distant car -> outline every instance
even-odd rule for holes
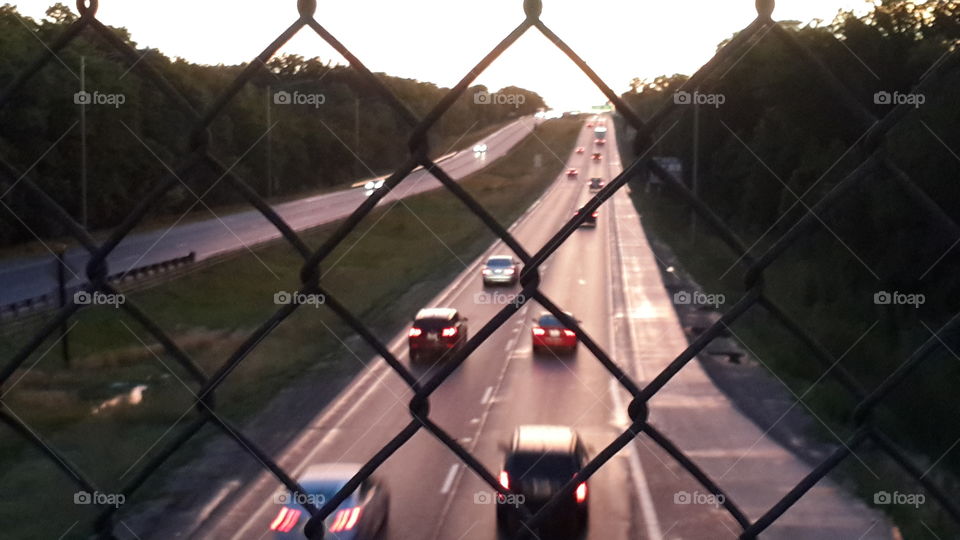
[[[598,192],[603,188],[605,184],[601,178],[595,178],[591,178],[588,184],[588,191],[592,193]]]
[[[535,425],[522,425],[517,428],[507,451],[499,477],[500,485],[522,498],[524,505],[531,513],[535,513],[548,503],[589,461],[585,445],[575,429],[565,426]],[[578,483],[573,493],[556,507],[552,515],[539,530],[533,532],[535,536],[544,538],[575,537],[586,531],[588,523],[588,482]],[[508,537],[517,536],[523,529],[519,515],[509,504],[497,504],[497,524],[501,532]]]
[[[596,152],[592,154],[592,159],[598,161],[602,160],[602,156],[600,152]]]
[[[512,285],[518,282],[520,271],[520,263],[513,256],[507,255],[499,255],[495,256],[491,256],[487,261],[482,271],[483,285],[504,284]]]
[[[593,123],[587,123],[586,128],[592,128],[594,127]]]
[[[534,319],[535,325],[531,328],[533,353],[538,354],[546,350],[571,353],[575,351],[578,345],[578,339],[576,333],[567,327],[552,313],[544,312],[538,318]],[[565,314],[572,317],[570,313]]]
[[[419,311],[416,316],[413,324],[408,333],[408,340],[411,363],[417,363],[427,359],[436,360],[451,356],[465,345],[468,331],[466,323],[467,319],[454,308],[427,308]]]
[[[605,144],[605,139],[604,139],[599,138],[594,140],[595,145],[601,146]]]
[[[278,513],[269,524],[269,528],[274,534],[276,539],[301,539],[305,537],[304,529],[311,516],[302,502],[319,507],[332,498],[361,468],[361,464],[321,464],[310,466],[298,480],[306,493],[301,497],[291,492],[281,491],[275,495],[274,502],[282,505]],[[328,535],[324,537],[339,540],[370,540],[382,537],[385,532],[388,517],[389,497],[386,489],[374,475],[361,483],[357,490],[344,500],[323,523]]]
[[[584,227],[597,227],[597,220],[599,212],[598,211],[594,211],[586,217],[585,221],[579,226]],[[574,217],[578,217],[580,214],[579,210],[574,213]]]
[[[365,195],[369,197],[377,190],[381,188],[384,184],[384,179],[378,180],[372,180],[365,183],[364,186]]]
[[[567,177],[577,177],[579,172],[578,169],[574,168],[569,168],[566,173]]]
[[[481,143],[479,144],[478,144],[473,147],[473,151],[476,153],[483,153],[487,152],[487,146],[485,143]]]
[[[576,153],[578,154],[582,154],[585,152],[585,148],[583,147],[577,147],[576,149]]]

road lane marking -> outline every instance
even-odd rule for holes
[[[482,404],[486,404],[490,399],[492,395],[493,390],[493,386],[488,386],[486,389],[480,402]]]
[[[445,495],[449,493],[453,485],[453,483],[460,466],[459,464],[455,464],[450,467],[440,490],[440,493]]]

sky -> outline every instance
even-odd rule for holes
[[[693,72],[714,54],[717,44],[748,24],[756,14],[753,0],[544,0],[542,20],[573,48],[618,94],[627,90],[632,79]],[[317,19],[373,71],[452,86],[523,19],[522,0],[358,0],[342,1],[318,0]],[[109,25],[127,28],[139,46],[156,48],[168,56],[206,64],[240,64],[253,58],[297,18],[296,0],[101,0],[97,18]],[[562,110],[585,109],[606,100],[577,68],[536,30],[529,31],[476,81],[494,90],[513,85],[539,92],[551,107]],[[869,11],[869,0],[779,0],[773,17],[778,20],[831,21],[839,10]],[[347,63],[307,28],[280,51]],[[40,19],[53,0],[11,1],[22,14]]]

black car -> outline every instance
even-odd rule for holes
[[[460,315],[455,308],[429,308],[418,311],[413,324],[408,333],[408,340],[411,363],[417,363],[427,359],[436,360],[450,357],[464,346],[467,340],[467,318]]]
[[[594,177],[590,179],[588,186],[589,193],[593,193],[598,192],[603,188],[605,184],[601,178]]]
[[[594,211],[588,215],[580,226],[583,227],[591,227],[595,228],[597,225],[598,211]],[[579,217],[580,213],[579,209],[574,215],[574,217]]]
[[[584,444],[575,430],[566,426],[538,425],[525,425],[517,428],[509,447],[500,476],[500,484],[513,493],[516,498],[503,498],[504,501],[516,501],[523,504],[533,514],[544,506],[587,464],[588,458]],[[546,523],[534,532],[541,538],[579,538],[586,532],[588,521],[588,482],[582,482],[555,510]],[[512,506],[501,501],[497,506],[497,524],[502,536],[509,538],[516,537],[523,528],[520,515]]]

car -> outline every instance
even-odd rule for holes
[[[473,151],[476,153],[483,153],[487,152],[487,145],[484,143],[479,143],[473,147]]]
[[[593,123],[587,123],[586,126],[587,129],[592,128],[594,127]]]
[[[488,258],[488,259],[482,270],[483,285],[505,284],[512,285],[517,283],[519,279],[520,269],[520,264],[512,255],[496,255]]]
[[[596,161],[600,161],[602,158],[602,156],[600,152],[596,152],[592,154],[592,159]]]
[[[462,316],[455,308],[438,307],[421,309],[415,317],[413,324],[408,332],[408,341],[411,363],[418,363],[424,360],[448,358],[464,347],[467,340],[467,318]]]
[[[605,139],[599,138],[597,139],[595,139],[594,144],[600,146],[605,145]]]
[[[574,168],[569,168],[566,172],[567,177],[569,177],[574,178],[578,176],[578,169]]]
[[[595,211],[588,215],[580,227],[596,227],[597,225],[598,211]],[[575,218],[581,214],[579,210],[574,213]]]
[[[309,466],[298,481],[305,492],[299,495],[284,489],[274,495],[273,502],[282,506],[268,525],[276,539],[301,539],[305,537],[304,529],[311,516],[304,505],[308,503],[318,508],[333,497],[361,468],[360,464],[337,463],[333,464],[317,464]],[[386,532],[389,504],[389,494],[378,478],[374,474],[363,481],[355,492],[350,494],[324,521],[324,527],[329,533],[324,537],[339,540],[365,540],[379,538]]]
[[[531,330],[533,354],[537,355],[547,350],[557,353],[574,353],[578,345],[578,338],[575,332],[564,325],[556,316],[549,312],[544,312],[538,317],[533,319],[534,325]],[[565,313],[569,316],[574,317],[569,313]]]
[[[576,153],[578,154],[582,154],[585,152],[585,148],[583,147],[577,147],[576,149]]]
[[[605,184],[601,178],[593,177],[595,178],[591,178],[588,184],[588,191],[592,193],[599,192],[603,188]]]
[[[535,513],[562,491],[563,487],[583,469],[589,461],[585,445],[577,432],[572,427],[551,425],[521,425],[516,429],[506,452],[499,478],[500,485],[511,492],[531,513]],[[551,517],[534,533],[535,537],[551,538],[580,536],[587,531],[589,512],[589,482],[580,482],[572,494],[556,507]],[[508,538],[518,536],[526,528],[520,521],[520,515],[511,504],[497,504],[497,525],[502,534]]]
[[[372,195],[375,191],[379,189],[385,184],[383,178],[378,180],[372,180],[365,183],[364,186],[365,195],[368,197]]]

